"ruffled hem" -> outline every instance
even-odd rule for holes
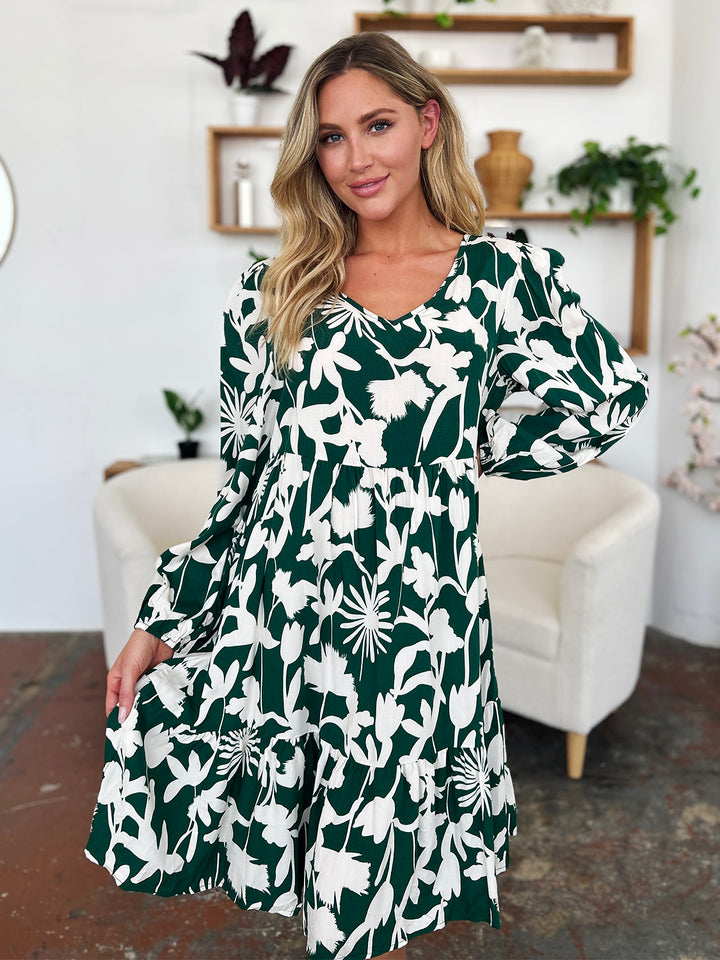
[[[140,749],[125,757],[123,770],[113,755],[106,756],[106,770],[85,855],[108,869],[119,887],[164,896],[197,893],[220,887],[238,906],[291,916],[301,913],[310,957],[359,960],[395,949],[413,936],[443,927],[449,919],[472,919],[500,927],[495,877],[508,866],[508,838],[516,833],[514,794],[504,758],[493,769],[483,748],[445,747],[433,758],[365,765],[307,732],[293,737],[277,736],[262,748],[249,732],[244,739],[240,762],[222,776],[223,762],[217,753],[202,782],[180,788],[154,780]]]

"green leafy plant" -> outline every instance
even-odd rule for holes
[[[223,60],[213,55],[193,51],[191,53],[221,67],[227,86],[235,85],[239,91],[249,92],[253,91],[270,93],[281,92],[274,84],[285,68],[292,46],[286,45],[277,45],[256,59],[255,52],[259,38],[256,34],[249,11],[245,10],[240,13],[234,23],[228,39],[228,54]]]
[[[614,149],[603,149],[597,141],[587,141],[583,144],[584,153],[571,163],[560,169],[551,179],[551,184],[561,195],[568,196],[582,192],[586,194],[584,207],[575,206],[571,211],[572,218],[586,225],[591,224],[597,214],[607,212],[610,208],[612,188],[622,179],[629,179],[632,189],[633,216],[640,220],[652,211],[658,218],[655,228],[655,234],[663,234],[679,218],[671,203],[671,193],[679,188],[686,190],[693,199],[701,192],[696,183],[697,172],[695,168],[684,170],[676,166],[674,171],[666,158],[667,147],[661,144],[653,145],[641,143],[631,135],[624,146]]]
[[[519,207],[522,208],[528,196],[533,192],[535,188],[535,184],[532,179],[528,179],[524,187],[518,202]]]
[[[199,393],[190,402],[185,402],[176,392],[166,389],[163,392],[168,407],[180,427],[183,431],[187,440],[189,440],[192,434],[200,425],[204,419],[202,411],[198,408],[193,406]]]
[[[454,23],[453,17],[445,11],[434,14],[434,20],[437,25],[443,28],[448,29],[452,27]],[[383,0],[386,15],[401,17],[408,15],[404,12],[393,9],[392,5],[395,0]],[[456,0],[457,3],[472,3],[476,0]],[[496,0],[486,0],[486,2],[494,3]]]

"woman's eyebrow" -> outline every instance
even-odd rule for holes
[[[359,117],[357,123],[363,124],[371,120],[375,117],[381,114],[390,114],[397,115],[397,111],[390,108],[378,108]],[[319,129],[324,130],[332,129],[333,130],[337,130],[341,129],[341,125],[324,122],[319,124]]]

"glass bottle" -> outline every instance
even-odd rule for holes
[[[233,186],[234,212],[234,224],[243,228],[250,228],[254,225],[253,204],[253,185],[251,180],[249,162],[242,160],[238,160],[235,165],[236,171]]]

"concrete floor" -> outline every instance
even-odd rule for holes
[[[633,697],[590,735],[584,780],[571,782],[564,774],[564,736],[559,732],[507,714],[508,753],[518,799],[519,835],[512,840],[510,870],[500,878],[501,930],[465,921],[410,941],[407,960],[565,960],[717,960],[720,956],[720,696],[720,651],[704,649],[649,631],[641,680]],[[103,749],[105,670],[99,634],[0,634],[0,958],[135,960],[300,960],[306,956],[301,919],[239,910],[221,893],[165,899],[117,890],[108,873],[86,860],[83,851],[99,783]]]

